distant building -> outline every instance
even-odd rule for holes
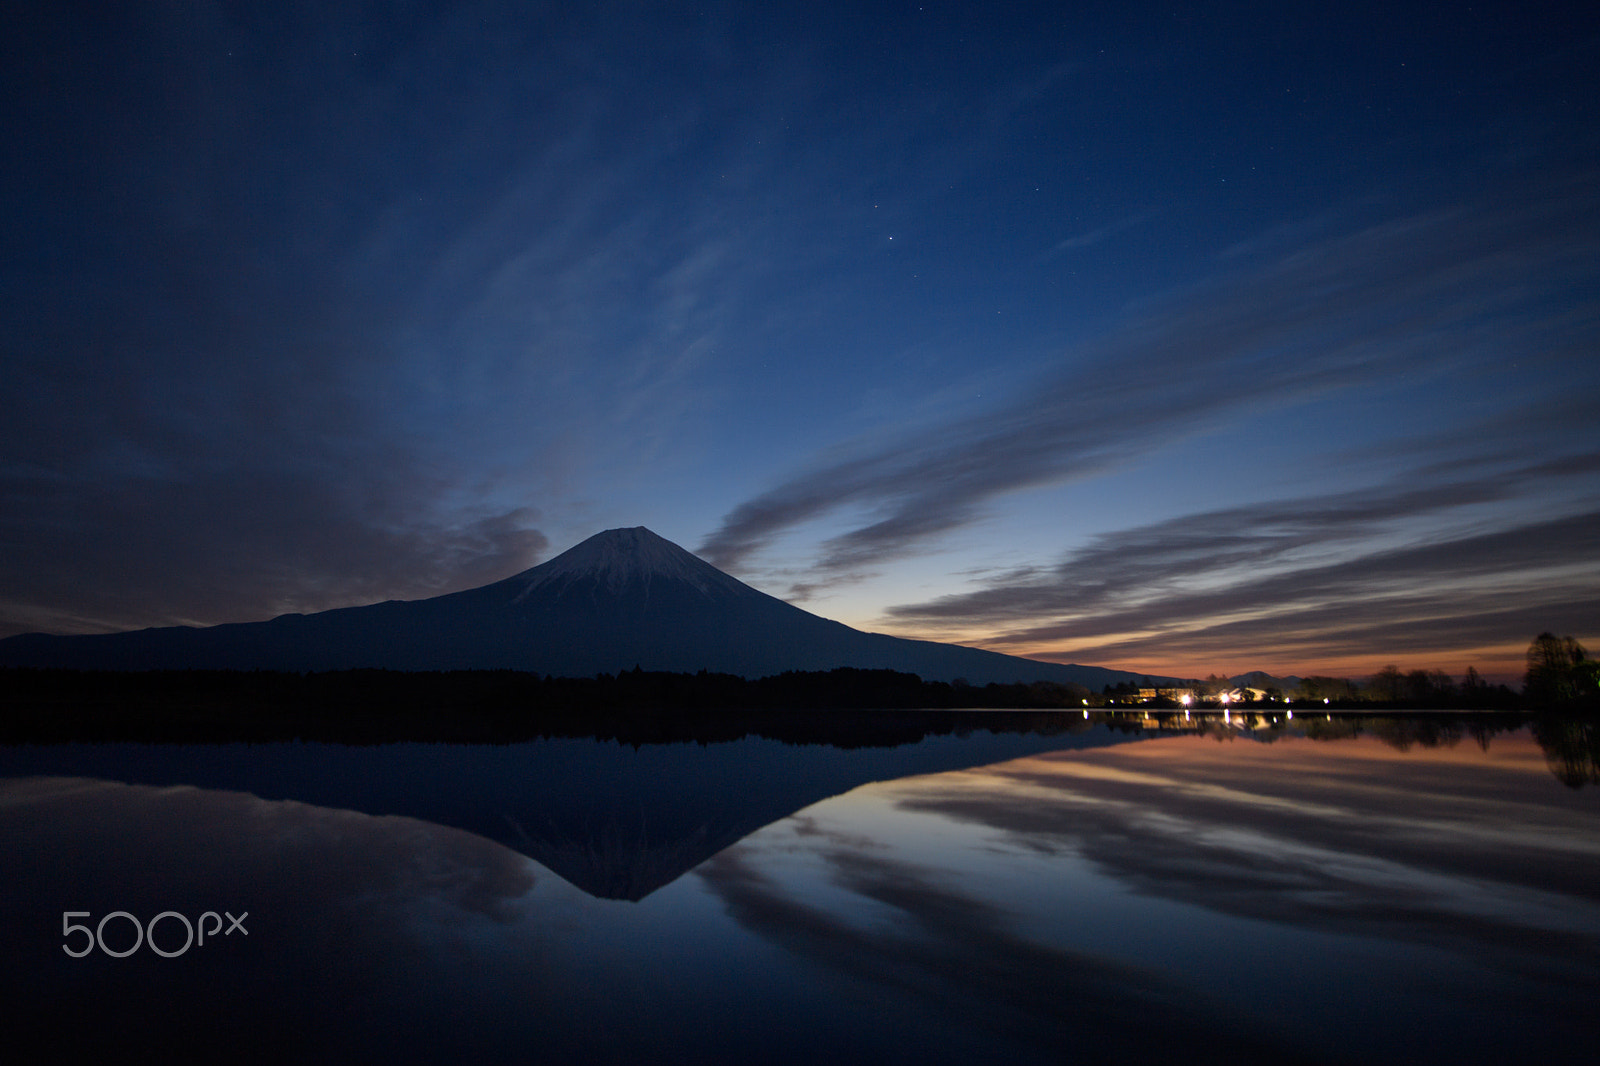
[[[1191,688],[1161,687],[1142,687],[1137,690],[1136,695],[1128,698],[1135,702],[1148,702],[1159,699],[1170,700],[1176,703],[1198,703],[1196,691]]]

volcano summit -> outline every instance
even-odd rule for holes
[[[642,526],[601,532],[547,562],[500,581],[470,590],[414,601],[395,601],[202,628],[177,627],[81,636],[25,634],[0,641],[0,666],[127,670],[168,669],[246,669],[324,671],[369,668],[400,670],[512,669],[573,678],[632,669],[679,672],[713,671],[752,677],[846,667],[899,670],[931,680],[967,679],[975,684],[1043,680],[1099,686],[1136,677],[1123,671],[1043,662],[961,646],[866,633],[804,611],[746,585]]]

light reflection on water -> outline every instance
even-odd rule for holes
[[[1600,969],[1600,793],[1561,786],[1527,732],[1404,752],[1368,736],[1321,742],[1280,734],[1274,744],[1191,735],[1144,737],[1087,726],[1069,735],[939,737],[896,748],[847,750],[761,741],[637,748],[579,740],[495,747],[301,745],[10,749],[0,754],[0,930],[7,958],[4,998],[63,1054],[138,1046],[266,1060],[433,1059],[466,1051],[572,1061],[964,1061],[998,1052],[1017,1062],[1221,1060],[1497,1062],[1592,1047]],[[199,912],[249,910],[249,937],[220,938],[180,956],[65,957],[62,911]]]

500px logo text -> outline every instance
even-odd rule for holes
[[[247,936],[249,931],[242,925],[249,912],[242,912],[237,918],[225,911],[229,924],[224,933],[222,916],[212,910],[201,914],[197,923],[191,923],[187,917],[175,911],[162,911],[143,925],[130,912],[118,910],[104,915],[92,930],[88,925],[73,923],[71,919],[79,917],[90,918],[91,911],[63,911],[63,938],[70,939],[76,932],[84,934],[83,946],[76,951],[68,942],[62,945],[63,951],[70,956],[80,958],[89,954],[98,946],[104,954],[118,958],[129,956],[146,944],[157,954],[169,958],[180,956],[192,946],[204,946],[207,936],[230,935],[236,930]],[[114,919],[123,919],[132,926],[134,933],[132,946],[120,951],[107,946],[104,934],[107,924]],[[181,923],[185,931],[182,946],[167,951],[156,943],[156,928],[165,918]],[[208,931],[207,924],[209,918],[214,923]]]

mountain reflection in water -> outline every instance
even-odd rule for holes
[[[391,745],[68,746],[0,749],[0,932],[11,964],[1,990],[27,1034],[46,1036],[63,1055],[150,1048],[258,1060],[434,1059],[469,1052],[558,1061],[962,1061],[1000,1053],[1016,1061],[1493,1061],[1569,1054],[1598,1035],[1591,1009],[1600,979],[1600,792],[1563,786],[1529,731],[1471,739],[1366,735],[1321,742],[1281,729],[1267,745],[1238,734],[1153,736],[1093,726],[1058,735],[973,733],[887,748],[844,749],[761,740],[637,747],[570,739],[504,746]],[[156,913],[249,910],[249,935],[214,940],[177,958],[64,955],[62,911]]]
[[[590,894],[607,899],[639,900],[753,831],[819,801],[876,780],[969,767],[1046,750],[1117,743],[1128,736],[1082,725],[1070,733],[1026,733],[928,737],[919,743],[882,747],[799,746],[760,738],[710,745],[679,743],[633,747],[587,739],[552,739],[513,745],[398,744],[362,747],[316,744],[151,745],[115,744],[0,749],[0,774],[73,774],[137,783],[222,789],[375,815],[400,815],[470,832],[519,851]]]

